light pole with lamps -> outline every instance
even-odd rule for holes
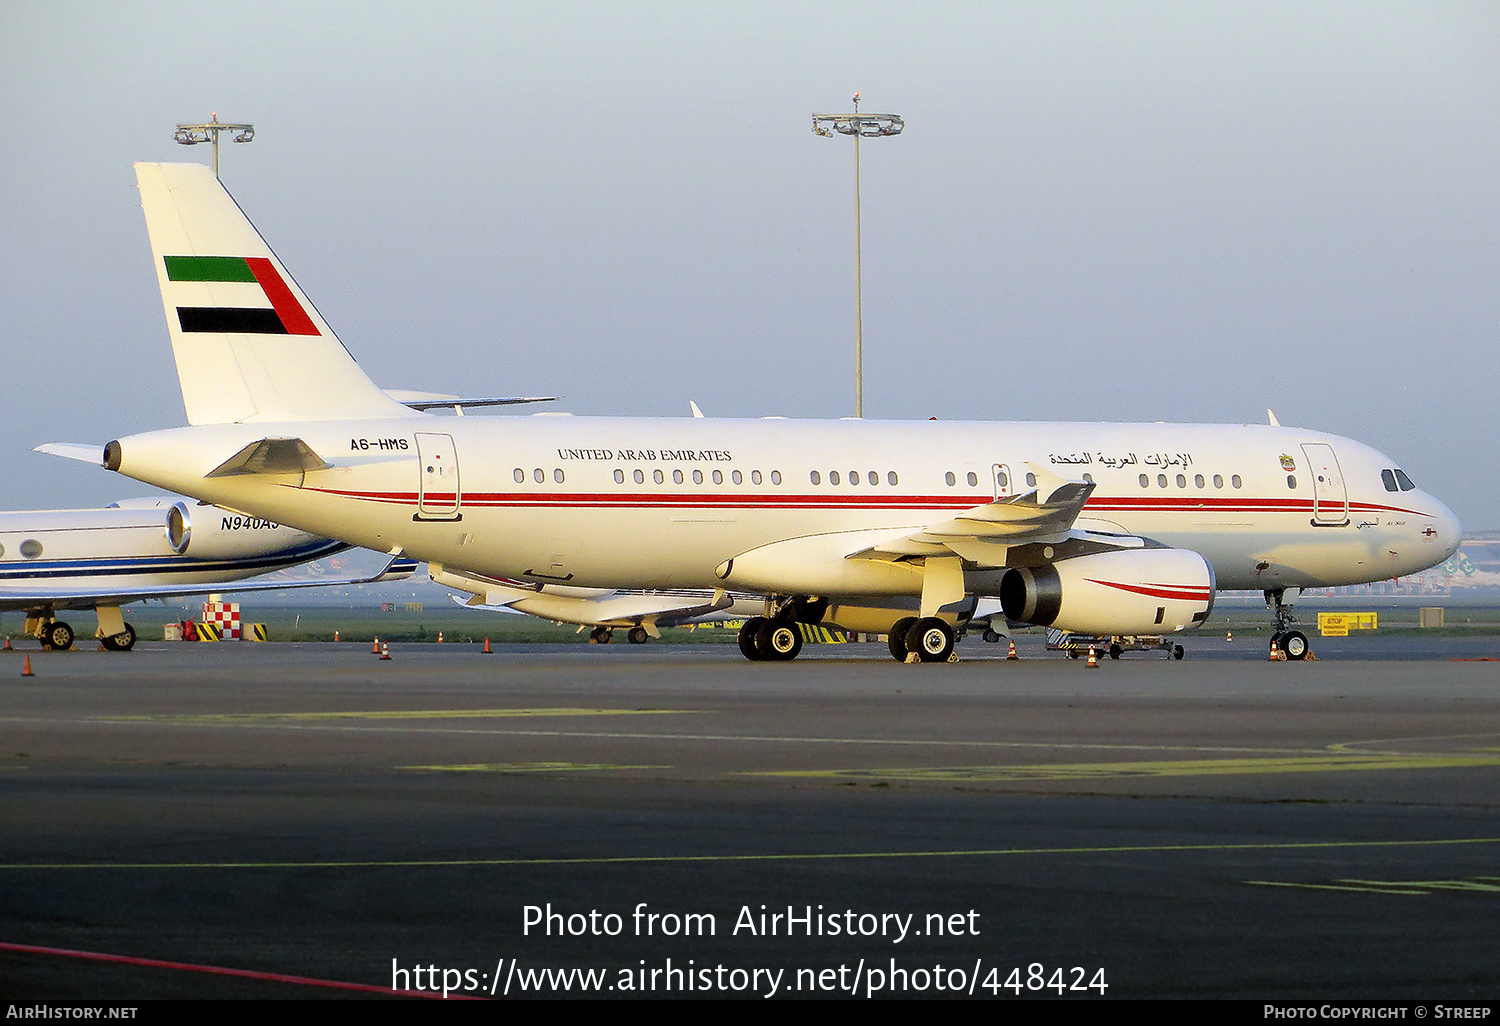
[[[860,97],[858,91],[853,95],[854,112],[843,114],[813,114],[812,131],[819,136],[831,137],[835,134],[854,136],[855,168],[856,315],[855,330],[855,416],[862,419],[862,298],[860,168],[859,146],[861,137],[878,137],[899,135],[904,127],[904,120],[897,114],[860,114],[858,107]]]
[[[239,132],[232,140],[237,143],[247,143],[253,140],[255,132],[253,125],[221,123],[217,121],[217,112],[211,112],[211,122],[202,124],[178,124],[173,137],[176,142],[185,145],[192,145],[205,142],[211,142],[213,147],[213,169],[216,179],[219,175],[219,135],[224,131]]]

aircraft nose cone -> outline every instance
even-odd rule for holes
[[[1431,522],[1426,529],[1436,532],[1433,538],[1437,550],[1434,554],[1438,563],[1452,556],[1458,549],[1462,539],[1462,526],[1456,515],[1441,502],[1434,498],[1430,500]]]

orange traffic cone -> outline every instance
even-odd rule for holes
[[[338,630],[336,628],[334,636],[334,642],[340,642],[340,635]]]
[[[33,672],[31,668],[29,653],[25,655],[23,670],[21,676],[26,677],[34,676]]]
[[[1232,630],[1226,630],[1226,642],[1232,642]]]
[[[1007,656],[1007,660],[1014,660],[1018,659],[1017,653],[1013,639],[1010,642]]]
[[[484,644],[482,654],[492,654],[490,639],[487,635],[484,640]]]
[[[9,651],[13,650],[10,638],[11,637],[7,636],[2,650]]]
[[[444,641],[444,636],[442,631],[440,630],[438,635],[437,642],[442,644]]]
[[[380,655],[381,647],[378,637],[375,637],[372,642],[372,654]]]
[[[387,644],[381,644],[380,649],[380,660],[391,660]]]
[[[1095,648],[1091,645],[1089,648],[1087,664],[1088,668],[1097,668],[1098,665]]]
[[[1273,641],[1270,646],[1268,661],[1285,661],[1287,658],[1286,653]]]

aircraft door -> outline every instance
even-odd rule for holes
[[[1333,525],[1348,523],[1348,502],[1347,491],[1335,453],[1330,445],[1321,443],[1310,443],[1301,445],[1306,457],[1314,491],[1314,523]]]
[[[419,468],[418,510],[413,519],[422,520],[462,520],[460,511],[461,495],[458,460],[452,435],[444,433],[416,433]]]
[[[1016,493],[1014,477],[1008,465],[999,463],[994,463],[991,469],[991,480],[994,498],[998,500],[1010,497]]]

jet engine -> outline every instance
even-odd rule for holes
[[[176,553],[200,559],[243,558],[269,554],[316,541],[316,536],[269,521],[236,513],[214,506],[177,502],[169,507],[165,520],[166,541]]]
[[[1084,634],[1108,635],[1161,635],[1200,625],[1207,618],[1215,595],[1213,570],[1203,557],[1186,549],[1148,548],[1095,553],[1039,565],[1011,568],[1002,577],[1000,591],[1002,608],[1009,619]]]

